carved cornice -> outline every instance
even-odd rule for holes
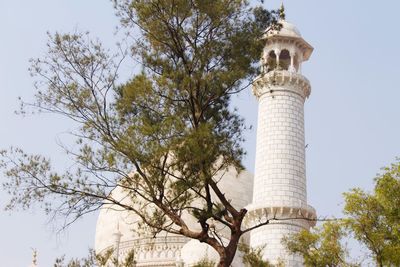
[[[123,261],[129,253],[134,250],[136,263],[137,261],[136,267],[143,267],[172,266],[176,266],[176,260],[180,257],[180,253],[182,248],[190,239],[186,237],[180,236],[166,236],[168,237],[145,238],[138,238],[130,240],[120,242],[119,247],[119,253],[118,258]],[[104,254],[107,250],[113,249],[113,246],[109,246],[99,254]]]
[[[315,226],[317,217],[315,209],[309,205],[305,206],[296,207],[288,206],[259,206],[251,205],[247,207],[248,211],[244,220],[244,222],[247,227],[252,227],[256,225],[264,222],[269,219],[270,223],[279,224],[289,224],[296,225],[304,227],[311,227]]]
[[[299,95],[304,99],[310,96],[311,91],[311,87],[310,83],[307,78],[302,75],[298,73],[292,72],[285,70],[275,70],[259,76],[254,80],[253,85],[253,93],[258,99],[264,95],[268,94],[272,96],[280,92],[291,92]]]
[[[284,36],[272,36],[267,39],[266,45],[267,49],[271,49],[276,48],[281,50],[287,48],[291,47],[295,47],[299,50],[301,51],[302,56],[304,60],[308,60],[311,55],[312,51],[314,50],[312,46],[306,42],[303,38],[290,37]]]

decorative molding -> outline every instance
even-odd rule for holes
[[[251,205],[247,207],[248,211],[244,220],[246,227],[251,227],[266,221],[266,220],[270,220],[273,224],[288,224],[297,225],[307,229],[316,225],[316,212],[314,208],[310,205],[297,207],[289,206],[257,206]]]
[[[136,267],[146,267],[169,266],[176,266],[177,261],[180,257],[181,249],[190,239],[186,237],[180,236],[166,236],[168,237],[144,238],[139,238],[131,240],[125,241],[120,242],[119,249],[118,257],[120,261],[124,260],[126,257],[133,249],[135,253]],[[113,249],[113,246],[110,246],[100,252],[102,254],[111,249]]]
[[[259,100],[264,94],[269,94],[273,96],[275,92],[291,92],[299,95],[305,99],[310,95],[311,91],[311,87],[310,83],[307,78],[302,75],[301,74],[285,70],[274,70],[262,75],[258,76],[253,83],[253,93]]]

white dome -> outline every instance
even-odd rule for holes
[[[185,265],[189,266],[193,266],[195,265],[203,260],[212,261],[210,262],[218,263],[219,259],[219,256],[217,252],[210,246],[197,240],[190,240],[189,242],[184,245],[181,251],[181,258],[185,264]]]
[[[195,265],[204,260],[210,261],[217,264],[219,260],[219,256],[217,252],[210,246],[197,240],[191,240],[186,243],[183,247],[181,251],[182,256],[180,257],[185,264],[185,266],[190,267]],[[231,267],[243,267],[243,252],[238,250],[234,259],[232,263],[231,262]],[[224,242],[228,243],[228,240],[224,239]]]
[[[267,33],[267,37],[276,36],[280,36],[297,38],[301,38],[301,34],[300,32],[294,24],[290,23],[285,20],[280,20],[278,23],[282,25],[282,28],[278,31],[272,31]]]
[[[263,37],[266,41],[266,47],[270,50],[276,50],[278,47],[278,50],[288,49],[291,50],[297,54],[301,54],[302,55],[300,64],[301,63],[308,60],[312,53],[313,47],[303,39],[300,32],[295,25],[285,20],[279,20],[278,22],[282,26],[280,30],[273,30],[269,27]],[[269,53],[269,51],[266,52]]]
[[[95,246],[96,253],[101,253],[115,246],[115,233],[120,231],[121,235],[119,251],[120,258],[127,254],[131,249],[135,248],[138,265],[145,264],[157,263],[163,266],[168,266],[173,263],[179,258],[188,260],[187,257],[191,257],[202,254],[204,250],[203,246],[185,246],[191,240],[185,237],[170,234],[162,233],[156,238],[141,236],[135,231],[137,224],[140,220],[138,216],[119,207],[110,204],[106,204],[101,208],[96,227]],[[220,188],[237,208],[242,208],[248,205],[252,201],[253,181],[253,175],[246,171],[243,171],[238,174],[233,167],[227,171],[218,173],[214,178],[218,183]],[[113,190],[112,194],[115,199],[123,200],[125,205],[130,203],[122,188],[118,187]],[[198,248],[198,252],[190,252],[190,255],[182,254],[185,250],[180,251],[184,246],[188,249],[192,250]],[[197,223],[192,217],[189,223],[194,229],[199,228]],[[205,244],[208,248],[211,252],[214,250]]]

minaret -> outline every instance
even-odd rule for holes
[[[270,223],[251,232],[250,237],[250,247],[265,247],[263,252],[264,258],[275,264],[281,260],[285,261],[285,266],[303,266],[303,261],[301,257],[287,253],[281,243],[282,236],[298,232],[302,229],[308,229],[315,224],[316,212],[307,202],[305,156],[304,121],[304,102],[309,97],[311,90],[310,83],[301,73],[301,64],[309,59],[313,49],[301,36],[296,27],[286,21],[283,7],[282,6],[280,23],[282,27],[279,31],[271,29],[265,34],[265,46],[262,56],[261,73],[254,82],[253,91],[259,102],[254,185],[252,204],[248,208],[247,224],[253,225],[270,219]]]

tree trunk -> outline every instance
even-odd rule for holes
[[[230,260],[229,257],[226,256],[226,254],[224,254],[223,258],[220,254],[220,260],[218,264],[218,267],[230,267],[233,260],[233,258],[232,256]]]
[[[219,253],[220,259],[219,264],[218,262],[218,267],[230,267],[232,263],[236,253],[237,249],[237,243],[234,245],[230,244],[229,246],[225,248],[223,253]]]

